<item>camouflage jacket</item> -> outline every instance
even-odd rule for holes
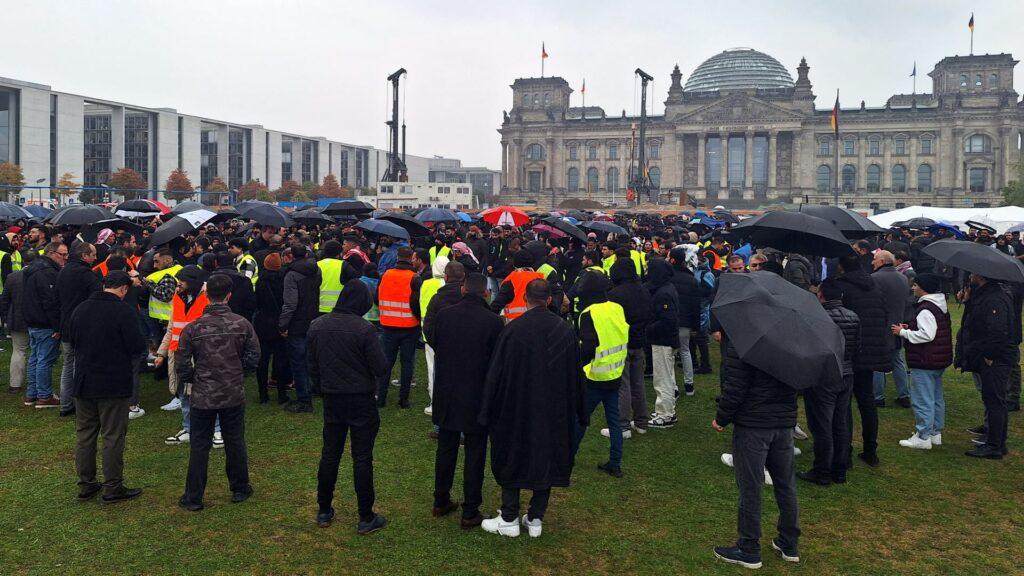
[[[190,390],[192,407],[200,409],[218,409],[242,405],[245,399],[244,380],[244,371],[253,369],[259,364],[260,348],[253,326],[242,317],[232,313],[226,304],[209,304],[200,318],[187,325],[182,332],[175,356],[176,372],[180,383]]]

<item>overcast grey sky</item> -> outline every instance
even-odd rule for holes
[[[461,158],[465,164],[500,168],[499,128],[503,110],[511,108],[511,84],[515,78],[539,76],[541,42],[547,46],[546,76],[564,76],[574,88],[573,105],[580,106],[579,85],[587,78],[587,104],[601,106],[610,114],[635,111],[633,70],[638,66],[653,75],[653,112],[661,113],[673,65],[679,63],[685,79],[703,60],[729,47],[751,47],[776,57],[793,75],[802,55],[807,58],[819,108],[830,108],[837,87],[844,106],[882,106],[890,94],[912,92],[911,68],[917,60],[919,93],[930,91],[929,71],[942,57],[969,52],[968,20],[973,9],[976,18],[975,53],[1024,53],[1024,2],[785,0],[694,2],[650,0],[640,2],[593,0],[440,1],[212,0],[19,0],[6,0],[0,10],[4,23],[4,56],[0,62],[0,76],[48,84],[56,90],[147,106],[176,108],[179,112],[385,148],[388,87],[384,77],[400,67],[408,68],[407,99],[408,153]]]

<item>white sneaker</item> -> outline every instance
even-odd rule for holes
[[[391,386],[398,387],[400,387],[400,380],[398,379],[394,379],[392,380],[391,381]],[[410,384],[411,387],[416,387],[417,385],[415,381],[411,381]]]
[[[174,397],[171,401],[161,407],[161,410],[166,411],[173,411],[181,409],[181,401],[178,397]]]
[[[214,433],[212,444],[213,448],[219,449],[224,447],[224,441],[222,435],[220,431]]]
[[[921,439],[916,431],[909,439],[899,441],[899,445],[903,447],[921,449],[932,449],[932,441],[929,439]]]
[[[130,407],[129,416],[130,420],[141,418],[145,415],[145,411],[139,406]]]
[[[733,457],[731,453],[723,453],[720,458],[722,463],[728,467],[732,468],[734,465],[733,461]]]
[[[764,472],[764,481],[765,485],[771,486],[773,485],[773,481],[767,469],[765,469]]]
[[[520,533],[520,524],[518,519],[510,522],[505,522],[501,516],[500,509],[497,515],[493,518],[483,520],[481,526],[486,532],[499,534],[499,535],[511,537],[518,537]]]
[[[623,430],[622,435],[623,439],[630,439],[632,436],[631,430]],[[602,436],[610,438],[610,430],[607,428],[603,428],[600,432]]]
[[[165,444],[173,446],[176,445],[186,444],[190,442],[190,433],[184,430],[180,430],[179,432],[172,436],[165,438]]]
[[[542,533],[542,520],[540,519],[528,520],[528,514],[524,514],[521,520],[522,525],[527,527],[528,535],[532,538],[540,537]]]
[[[424,408],[424,414],[431,416],[432,414],[432,404]]]
[[[800,456],[802,453],[801,449],[795,446],[794,447],[794,456]]]
[[[647,433],[647,428],[642,428],[637,426],[635,422],[631,422],[630,425],[632,431],[638,434],[642,435]]]
[[[933,446],[942,446],[942,437],[941,432],[937,434],[932,434],[929,440]]]
[[[799,440],[808,440],[808,435],[802,430],[798,424],[794,427],[793,434],[794,439]]]

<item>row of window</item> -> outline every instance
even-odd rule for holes
[[[990,73],[988,80],[988,89],[997,89],[999,86],[999,77],[997,73]],[[959,85],[961,89],[967,89],[970,85],[970,79],[967,74],[960,75]],[[984,86],[982,74],[976,74],[974,77],[973,88],[983,88]]]
[[[857,155],[858,140],[854,138],[844,138],[842,142],[841,154],[845,156]],[[881,137],[870,137],[867,141],[866,155],[881,155]],[[930,155],[934,153],[933,138],[920,138],[918,142],[918,153],[924,155]],[[833,154],[831,138],[821,138],[818,142],[818,155],[827,156]],[[903,138],[894,138],[893,143],[893,155],[904,155],[908,154],[907,140]]]
[[[543,148],[538,144],[534,144],[527,148],[527,158],[532,159],[543,159]],[[660,159],[660,143],[651,143],[648,148],[648,158],[655,160]],[[598,160],[598,145],[591,144],[586,146],[586,159],[591,161]],[[607,144],[608,154],[608,159],[613,160],[619,160],[619,144]],[[569,156],[569,160],[579,160],[579,146],[575,145],[568,145]],[[530,156],[532,147],[538,147],[532,151],[535,154],[539,154],[539,158],[534,158]],[[632,152],[632,157],[638,157],[635,143]]]
[[[616,167],[612,167],[607,170],[605,187],[609,193],[616,193],[620,191],[620,170]],[[586,186],[588,192],[592,193],[600,190],[600,174],[598,168],[590,167],[586,173]],[[567,173],[567,187],[569,193],[581,192],[580,173],[577,168],[570,168]],[[660,188],[661,180],[661,172],[659,167],[651,167],[648,173],[650,184],[653,188]],[[635,175],[635,167],[629,172]]]
[[[917,191],[928,193],[933,192],[933,168],[928,164],[921,164],[917,170]],[[895,192],[907,192],[907,168],[901,164],[896,164],[892,169],[890,178],[891,190]],[[858,189],[857,178],[857,170],[855,166],[848,164],[841,169],[841,191],[846,192],[853,192]],[[817,191],[821,193],[827,193],[832,187],[834,183],[831,166],[822,165],[818,167],[816,175],[817,179],[816,186]],[[871,164],[866,171],[866,191],[871,192],[881,192],[882,170],[878,164]],[[980,191],[984,191],[984,181],[982,187]]]
[[[522,98],[522,107],[542,107],[540,106],[547,107],[553,103],[552,97],[550,92],[546,92],[541,95],[540,93],[524,94]]]

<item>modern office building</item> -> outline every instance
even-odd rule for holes
[[[55,186],[63,173],[72,173],[77,183],[87,186],[105,185],[113,172],[125,166],[139,172],[153,190],[163,189],[172,170],[183,168],[196,188],[205,187],[218,176],[233,190],[250,180],[258,180],[274,190],[287,180],[321,182],[327,174],[334,174],[343,188],[375,188],[388,163],[388,151],[311,136],[272,130],[257,124],[245,124],[180,113],[172,108],[152,108],[55,91],[49,86],[0,77],[0,163],[12,162],[21,166],[28,186],[43,178],[42,186]],[[431,158],[408,155],[409,181],[428,182]],[[40,197],[38,192],[23,191],[24,199]]]
[[[472,185],[473,194],[477,197],[478,205],[494,203],[494,195],[500,188],[501,172],[483,167],[463,167],[460,160],[436,156],[430,160],[428,181],[440,183],[468,183]]]
[[[807,61],[799,62],[795,81],[786,67],[767,54],[746,48],[723,51],[702,63],[685,81],[677,65],[671,73],[664,114],[649,117],[646,151],[650,184],[675,202],[684,193],[691,201],[745,207],[784,202],[833,203],[834,188],[839,187],[841,205],[866,210],[883,210],[918,204],[948,207],[987,207],[1001,204],[1000,189],[1013,177],[1012,166],[1021,159],[1021,140],[1024,133],[1024,104],[1014,90],[1013,73],[1017,62],[1010,54],[955,56],[942,59],[929,74],[932,81],[929,93],[893,95],[880,107],[844,105],[839,113],[840,133],[837,141],[831,126],[832,96],[816,106]],[[601,107],[570,108],[571,87],[562,77],[516,79],[512,87],[513,102],[501,126],[503,201],[536,201],[543,205],[574,197],[622,203],[639,154],[635,148],[639,118],[606,113]]]

